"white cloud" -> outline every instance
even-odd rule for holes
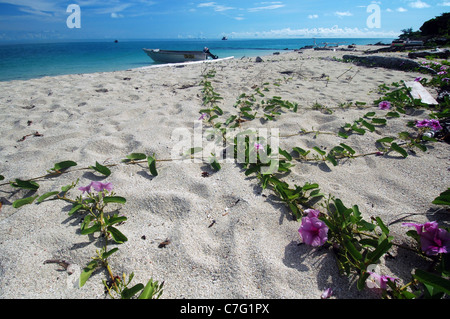
[[[219,12],[221,12],[234,9],[236,8],[224,6],[216,3],[217,2],[208,2],[206,3],[201,3],[196,6],[200,8],[203,7],[210,7],[214,9],[214,11]]]
[[[330,38],[395,38],[399,36],[401,32],[391,31],[382,31],[354,28],[341,28],[336,25],[331,28],[324,28],[326,27],[316,28],[292,29],[288,28],[277,30],[250,32],[233,32],[229,34],[235,38],[290,38],[294,37],[305,38],[323,37]]]
[[[316,14],[312,14],[307,16],[309,17],[307,18],[312,19],[316,19],[320,17]]]
[[[336,15],[340,17],[349,16],[353,16],[353,14],[348,11],[346,12],[341,12],[337,11],[339,12],[335,12],[335,16]]]
[[[450,2],[444,2],[437,5],[441,6],[450,6]]]
[[[402,7],[400,7],[395,10],[398,12],[407,12],[408,10]]]
[[[250,8],[247,10],[250,12],[255,12],[265,10],[272,10],[284,7],[286,5],[282,4],[270,4],[272,5],[258,7]],[[279,3],[281,2],[276,2]]]
[[[430,6],[430,5],[426,3],[421,1],[422,0],[417,0],[417,1],[409,3],[409,6],[413,8],[419,8],[417,9],[425,8],[429,8]]]
[[[111,18],[122,18],[125,17],[121,14],[119,14],[115,12],[111,13]]]

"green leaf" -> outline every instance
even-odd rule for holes
[[[400,114],[396,112],[388,112],[386,115],[386,117],[392,117],[399,118],[400,116]]]
[[[210,164],[215,171],[219,171],[221,169],[221,165],[218,162],[216,158],[214,158],[211,162]]]
[[[120,232],[117,228],[110,226],[108,226],[107,230],[111,235],[115,242],[121,244],[127,241],[128,240],[126,236]]]
[[[108,258],[114,253],[118,251],[119,250],[116,246],[116,248],[114,248],[108,251],[109,252],[104,252],[102,255],[102,259],[104,259],[104,260]]]
[[[36,196],[30,197],[25,198],[14,201],[12,206],[15,208],[19,208],[25,205],[31,204],[38,196],[37,194]]]
[[[354,131],[361,135],[365,135],[366,131],[365,130],[360,128],[356,125],[354,125],[350,128]]]
[[[377,223],[377,224],[381,229],[384,234],[388,235],[390,231],[385,225],[381,219],[380,217],[376,217],[376,219],[375,219]]]
[[[450,280],[445,279],[440,276],[418,269],[417,268],[414,275],[412,276],[421,282],[432,286],[439,289],[447,294],[450,294]]]
[[[365,114],[365,115],[363,116],[367,118],[372,117],[376,115],[376,112],[369,112]]]
[[[77,166],[77,163],[73,161],[65,161],[57,163],[56,163],[52,169],[51,170],[55,171],[59,171],[75,166]]]
[[[396,143],[392,143],[391,146],[392,150],[397,152],[401,154],[405,159],[408,155],[406,151],[406,150],[401,147]]]
[[[327,160],[333,164],[333,166],[337,166],[338,164],[336,158],[330,154],[328,156],[327,154],[326,160]]]
[[[101,165],[97,161],[95,166],[90,166],[91,169],[93,169],[98,172],[106,176],[107,176],[111,175],[111,171],[108,167]]]
[[[279,154],[283,155],[286,159],[290,161],[292,160],[292,156],[285,150],[282,150],[280,147],[279,149]]]
[[[84,268],[80,276],[80,280],[79,281],[80,287],[83,287],[86,282],[87,281],[98,266],[98,264],[96,260],[93,260]]]
[[[98,222],[98,224],[94,224],[94,225],[88,228],[82,229],[81,232],[82,235],[88,235],[101,230],[101,226]]]
[[[347,150],[350,154],[354,155],[356,153],[354,149],[353,149],[349,146],[343,143],[340,143],[341,146]]]
[[[372,118],[372,123],[376,124],[385,125],[387,122],[387,120],[385,119],[374,118],[373,120]]]
[[[48,192],[40,196],[37,201],[39,203],[43,202],[44,200],[52,196],[59,194],[59,192],[58,191],[54,191],[52,192]]]
[[[108,197],[104,197],[103,200],[104,203],[115,203],[124,204],[126,203],[126,199],[124,197],[116,196],[106,196]]]
[[[146,285],[143,291],[140,295],[138,299],[150,299],[153,297],[154,291],[155,286],[158,286],[158,282],[152,283],[154,282],[150,279]]]
[[[375,130],[375,126],[371,124],[364,120],[360,123],[364,126],[368,129],[369,129],[370,132],[374,132]]]
[[[115,215],[113,216],[112,216],[108,219],[106,221],[107,226],[119,223],[124,222],[128,219],[126,218],[128,217]]]
[[[138,160],[142,160],[146,159],[147,156],[145,154],[141,153],[133,153],[131,154],[126,156],[127,158],[128,159],[133,161]]]
[[[293,150],[293,151],[297,152],[300,156],[305,157],[310,153],[310,151],[306,151],[303,149],[298,147],[294,147]]]
[[[144,288],[144,284],[140,283],[130,288],[126,288],[122,291],[121,295],[122,299],[129,299],[135,295]]]
[[[150,171],[153,176],[158,176],[158,173],[156,169],[156,159],[153,157],[149,156],[147,159]]]
[[[390,137],[387,137],[377,140],[378,143],[391,143],[396,139],[391,137]]]
[[[0,181],[4,180],[6,178],[2,175],[0,175]]]
[[[364,274],[360,276],[360,277],[357,282],[357,289],[359,290],[363,290],[365,287],[365,283],[368,278],[370,275],[370,273],[366,272],[364,272]]]
[[[320,154],[321,155],[323,156],[327,153],[319,148],[320,147],[315,146],[314,148],[313,146],[313,150],[314,150]]]
[[[386,253],[387,253],[392,246],[392,242],[391,244],[389,238],[387,238],[381,242],[375,250],[367,254],[366,260],[366,264],[368,263],[370,264],[375,263]]]
[[[76,212],[82,208],[83,208],[83,205],[78,205],[74,204],[74,205],[70,211],[69,211],[68,215],[71,216]]]
[[[39,189],[39,184],[33,181],[24,181],[19,179],[15,179],[15,181],[11,183],[12,188],[13,187],[20,188],[24,189],[35,190]]]
[[[436,205],[450,205],[450,188],[448,188],[448,189],[440,194],[432,203]]]
[[[362,261],[363,258],[361,254],[356,248],[351,241],[347,240],[344,243],[344,245],[347,250],[354,259],[358,262]]]
[[[342,132],[338,132],[338,136],[345,139],[348,139],[348,135]]]

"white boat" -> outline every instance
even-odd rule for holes
[[[144,52],[153,60],[156,62],[167,63],[175,63],[197,61],[202,61],[206,60],[210,57],[214,59],[219,58],[216,56],[211,54],[207,48],[202,51],[181,51],[169,50],[151,49],[147,49],[143,48]]]

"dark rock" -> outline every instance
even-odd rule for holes
[[[448,59],[450,56],[450,51],[446,49],[444,50],[432,50],[428,51],[410,52],[408,55],[408,57],[413,59],[416,58],[420,58],[418,57],[424,58],[428,56],[434,57],[435,58]]]
[[[262,59],[262,58],[258,56],[258,58],[257,56],[255,62],[259,63],[264,61]]]
[[[405,71],[420,71],[433,74],[437,74],[435,70],[423,66],[417,62],[410,59],[401,58],[395,57],[371,56],[362,56],[348,55],[344,55],[342,59],[350,61],[369,67],[382,67],[390,69],[400,70]]]

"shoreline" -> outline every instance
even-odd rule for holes
[[[298,104],[297,113],[285,112],[275,121],[247,121],[241,127],[279,128],[281,135],[286,136],[305,130],[335,132],[347,122],[360,118],[370,110],[382,115],[387,114],[373,106],[373,101],[380,97],[379,85],[412,80],[424,74],[379,68],[369,68],[339,61],[347,51],[320,51],[286,52],[262,57],[263,62],[257,63],[254,58],[232,59],[213,63],[153,68],[145,67],[122,71],[69,75],[0,82],[0,105],[4,120],[0,125],[3,142],[0,163],[0,173],[6,181],[41,176],[56,163],[72,159],[82,168],[96,163],[117,165],[108,179],[91,172],[75,171],[56,178],[43,179],[39,193],[57,190],[79,178],[81,187],[93,180],[113,183],[116,194],[127,198],[127,203],[117,210],[129,219],[120,228],[128,238],[110,264],[119,274],[135,272],[135,284],[152,279],[165,282],[163,299],[319,299],[324,290],[331,287],[337,299],[379,299],[379,294],[368,290],[358,291],[353,279],[340,276],[333,255],[326,249],[314,249],[302,244],[298,236],[299,224],[285,207],[267,190],[263,190],[254,179],[246,177],[239,165],[223,163],[221,171],[215,172],[204,163],[157,162],[158,176],[153,176],[144,165],[126,165],[121,162],[130,153],[154,154],[158,160],[170,158],[174,145],[174,130],[181,128],[192,132],[202,106],[201,81],[208,70],[216,70],[210,82],[223,99],[217,102],[223,110],[225,119],[236,112],[234,105],[241,94],[256,94],[254,88],[266,88],[265,97],[278,96]],[[62,299],[106,299],[102,282],[103,272],[95,273],[82,288],[75,288],[77,278],[53,264],[44,264],[45,260],[62,259],[83,268],[99,248],[79,232],[81,217],[66,215],[71,207],[59,201],[50,201],[13,208],[11,203],[28,193],[4,185],[1,189],[0,231],[3,235],[0,244],[0,298]],[[431,201],[449,185],[448,164],[449,148],[445,143],[436,143],[426,152],[419,152],[404,159],[393,154],[345,160],[336,167],[328,164],[298,163],[284,179],[291,184],[318,183],[322,192],[340,198],[347,206],[358,205],[364,217],[379,216],[389,225],[399,242],[411,243],[397,220],[423,222],[433,218]],[[430,111],[421,111],[388,121],[387,125],[364,135],[353,135],[345,142],[360,153],[374,151],[376,139],[395,135],[406,129],[406,121],[425,118]],[[299,135],[280,139],[280,147],[290,150],[294,147],[330,149],[344,141],[332,135],[318,134],[317,136]],[[401,250],[394,250],[395,260],[385,259],[380,266],[383,272],[407,281],[410,276],[410,264],[421,264],[420,259]],[[340,107],[344,104],[366,103],[364,107]],[[157,245],[169,238],[171,243],[162,249]],[[360,55],[368,46],[357,46]],[[404,57],[402,53],[384,54]],[[38,131],[41,136],[28,136]]]

